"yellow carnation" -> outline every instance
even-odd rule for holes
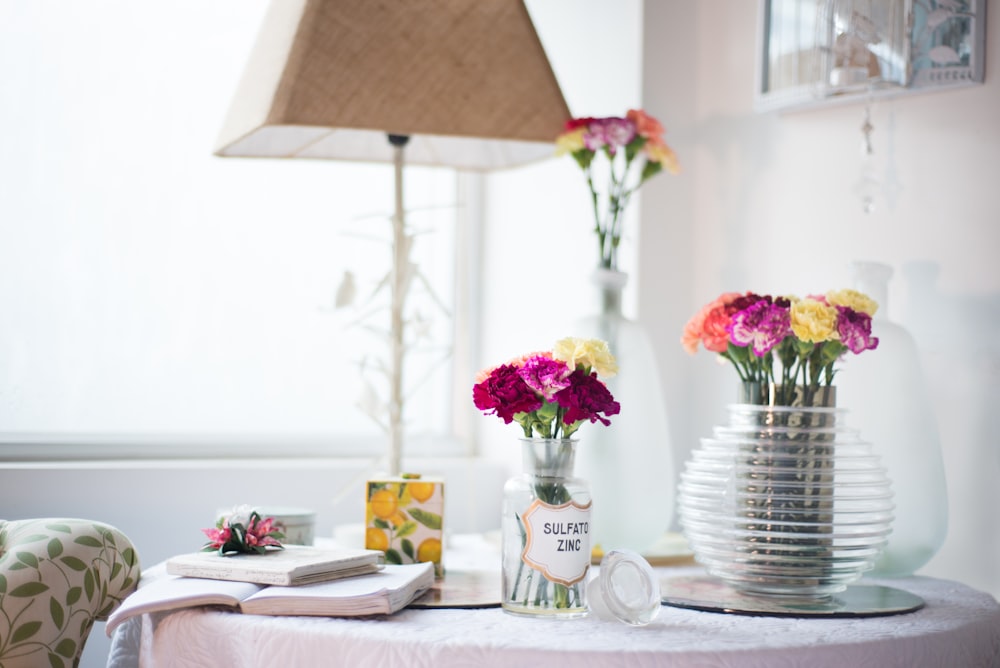
[[[584,139],[585,129],[581,127],[575,130],[569,131],[559,135],[556,140],[556,155],[570,154],[580,150],[585,147]]]
[[[792,303],[790,310],[791,322],[791,327],[796,337],[802,341],[818,343],[839,338],[836,330],[837,312],[835,308],[815,299],[805,298]]]
[[[676,175],[680,173],[680,166],[679,161],[675,153],[667,144],[660,142],[647,142],[644,149],[649,161],[661,163],[666,170],[670,173]]]
[[[606,378],[614,376],[618,370],[617,363],[606,342],[598,339],[584,339],[569,337],[556,342],[553,351],[553,359],[564,361],[572,370],[581,365],[595,371],[600,376]]]
[[[842,290],[828,292],[826,296],[828,303],[833,306],[841,306],[850,308],[858,312],[862,312],[870,316],[874,315],[878,308],[878,303],[865,294],[852,289],[844,289]]]

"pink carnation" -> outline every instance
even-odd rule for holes
[[[555,393],[569,386],[570,382],[568,378],[572,371],[565,362],[552,359],[550,355],[537,355],[526,359],[520,370],[519,375],[531,389],[540,394],[547,401],[551,401]]]
[[[604,147],[610,155],[614,155],[618,149],[626,145],[633,140],[636,134],[636,125],[627,119],[616,117],[593,119],[584,138],[585,147],[594,152]]]

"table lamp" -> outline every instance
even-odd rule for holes
[[[402,444],[404,330],[409,248],[403,206],[403,167],[406,163],[483,171],[523,164],[553,155],[555,138],[571,115],[522,0],[423,0],[417,3],[394,0],[275,0],[269,9],[221,133],[216,154],[225,157],[305,158],[394,163],[395,173],[392,266],[390,277],[390,385],[386,425],[389,437],[388,474],[399,476]]]

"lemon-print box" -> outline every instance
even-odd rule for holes
[[[422,562],[433,562],[436,576],[441,578],[444,574],[442,559],[444,488],[443,480],[404,474],[404,476],[368,480],[366,487],[366,513],[365,548],[382,550],[386,556],[386,562],[392,564],[406,564]]]

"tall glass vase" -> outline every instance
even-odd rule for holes
[[[822,388],[813,395],[799,390],[790,405],[773,405],[772,398],[782,392],[780,387],[744,384],[740,403],[729,407],[729,424],[715,429],[712,438],[704,438],[687,463],[679,487],[679,513],[682,526],[697,560],[711,573],[741,591],[752,594],[801,599],[820,599],[841,591],[872,567],[891,531],[893,503],[890,482],[870,444],[860,440],[856,431],[845,428],[843,412],[835,408],[835,388]]]
[[[502,607],[506,612],[519,615],[565,618],[581,617],[588,613],[586,577],[590,566],[591,497],[586,482],[573,476],[576,440],[527,438],[521,440],[523,472],[505,484],[502,523]]]
[[[621,406],[621,413],[613,417],[611,428],[588,430],[587,446],[578,455],[578,470],[589,482],[594,500],[593,543],[604,551],[625,548],[644,554],[661,538],[672,522],[676,492],[673,461],[669,437],[666,403],[659,375],[659,368],[650,337],[642,326],[622,315],[622,292],[629,277],[623,272],[599,269],[592,276],[598,308],[596,314],[579,320],[574,324],[573,335],[600,338],[607,341],[619,364],[619,373],[606,381],[609,389]]]
[[[927,563],[940,549],[947,532],[948,502],[943,460],[933,406],[928,396],[915,341],[906,329],[888,319],[888,287],[893,268],[883,264],[868,262],[855,262],[850,265],[854,287],[872,297],[880,306],[872,321],[872,333],[880,339],[879,348],[849,360],[849,371],[837,376],[842,399],[851,409],[852,423],[874,444],[875,452],[880,455],[893,482],[896,506],[893,533],[874,569],[874,573],[889,576],[908,576]]]

